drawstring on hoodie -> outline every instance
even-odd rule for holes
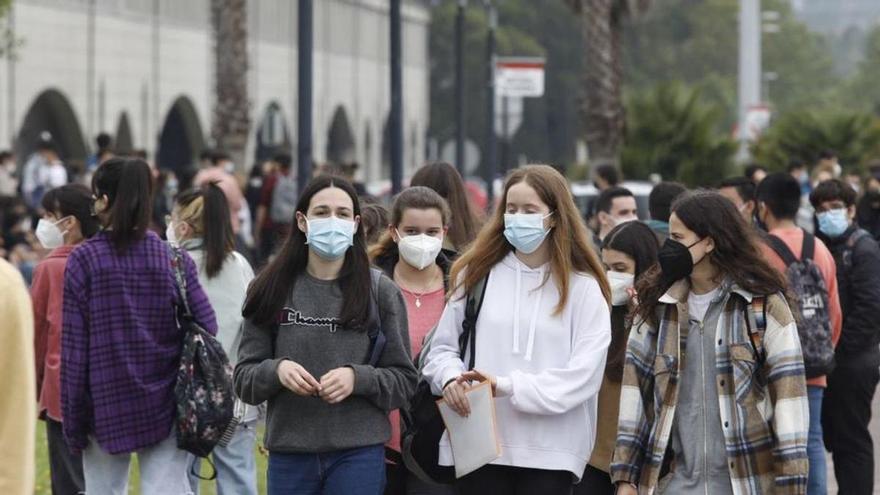
[[[531,316],[526,350],[524,358],[527,361],[532,361],[537,322],[542,301],[544,288],[544,266],[538,269],[539,279],[539,286],[537,289],[537,298]],[[513,343],[513,347],[512,351],[515,355],[520,353],[519,341],[520,339],[520,312],[522,281],[522,264],[517,259],[516,268],[516,285],[514,306]]]

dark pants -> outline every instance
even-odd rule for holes
[[[822,420],[826,448],[832,452],[835,475],[840,494],[852,495],[873,494],[874,468],[873,443],[868,427],[871,417],[871,406],[876,387],[880,378],[880,369],[876,366],[838,366],[828,377],[828,387],[825,392],[822,414]]]
[[[536,494],[547,495],[568,495],[572,493],[573,480],[571,472],[523,468],[505,466],[487,465],[462,478],[458,482],[458,487],[461,495],[532,495]]]
[[[72,454],[69,449],[63,437],[62,423],[46,418],[46,432],[50,467],[52,491],[53,495],[76,495],[84,491],[84,484],[83,465],[81,456]]]
[[[588,465],[585,470],[584,474],[580,483],[574,486],[574,495],[615,495],[615,488],[612,484],[611,479],[609,474],[592,466]]]
[[[385,485],[385,473],[384,445],[373,446],[320,454],[288,454],[272,452],[269,457],[268,474],[268,495],[346,495],[351,494],[382,495]]]

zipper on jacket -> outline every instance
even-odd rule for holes
[[[701,366],[701,385],[700,383],[702,398],[703,434],[704,443],[703,447],[704,489],[705,495],[709,495],[709,483],[708,460],[708,438],[707,416],[706,412],[707,408],[706,390],[705,383],[706,378],[705,371],[705,347],[704,342],[705,338],[704,329],[704,325],[701,320],[699,323],[701,339],[700,344]]]

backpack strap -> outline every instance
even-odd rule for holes
[[[193,318],[189,305],[187,295],[187,287],[186,278],[184,272],[184,266],[183,257],[181,252],[181,248],[173,246],[170,244],[166,243],[171,259],[171,265],[177,289],[181,302],[179,308],[184,318]]]
[[[747,306],[746,323],[751,343],[756,354],[758,364],[762,366],[766,359],[766,353],[763,344],[764,335],[766,330],[766,298],[763,296],[754,296],[750,304],[744,300]]]
[[[462,325],[463,331],[459,339],[460,356],[463,362],[469,344],[471,344],[471,351],[469,361],[468,369],[473,369],[475,365],[475,349],[476,325],[485,295],[488,279],[488,275],[478,282],[467,295],[465,310],[465,316]]]
[[[775,235],[768,235],[765,239],[767,243],[780,258],[781,258],[787,267],[799,261],[794,255],[789,247],[782,239]],[[808,234],[805,231],[805,241]]]
[[[380,270],[370,268],[371,282],[371,293],[370,318],[368,334],[370,339],[370,356],[368,364],[375,367],[378,363],[381,357],[388,339],[383,332],[378,302],[379,285],[382,274]]]
[[[802,254],[801,259],[804,261],[809,260],[813,260],[815,251],[815,236],[807,232],[804,232],[803,242],[802,247]]]

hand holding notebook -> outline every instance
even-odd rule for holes
[[[491,383],[484,382],[469,389],[466,394],[469,405],[470,414],[465,417],[458,414],[443,400],[436,402],[447,429],[452,449],[455,466],[456,477],[460,478],[474,471],[496,459],[502,454],[497,432],[494,402]]]

